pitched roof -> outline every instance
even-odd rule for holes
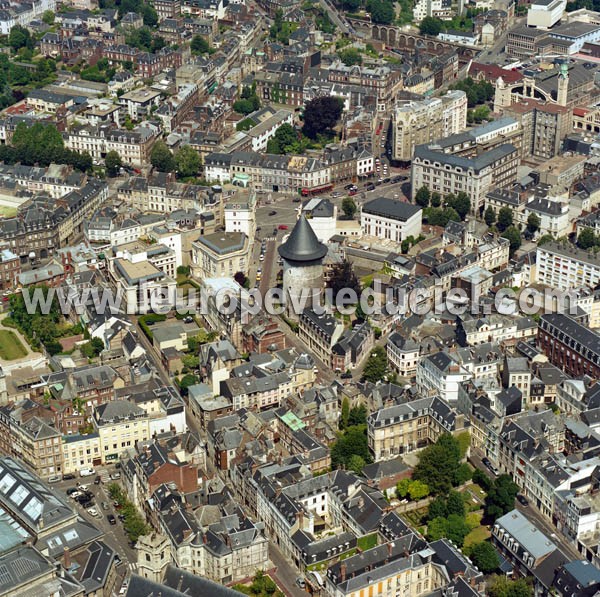
[[[279,252],[281,257],[289,261],[304,262],[316,261],[321,259],[327,254],[327,247],[322,243],[318,239],[303,213],[299,219],[286,242],[279,247]]]

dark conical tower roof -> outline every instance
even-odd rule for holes
[[[317,261],[323,258],[327,252],[327,247],[322,243],[318,239],[312,228],[308,222],[304,214],[302,214],[293,229],[286,242],[279,247],[279,255],[288,261],[303,262]]]

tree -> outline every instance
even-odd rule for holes
[[[514,502],[519,490],[518,486],[514,483],[509,475],[504,474],[496,478],[486,497],[485,506],[485,511],[487,515],[495,520],[499,517],[502,516],[514,508]]]
[[[421,186],[418,190],[415,196],[415,203],[423,208],[427,208],[429,204],[430,200],[430,190],[425,186]]]
[[[210,49],[208,42],[200,35],[195,35],[192,39],[190,46],[191,53],[194,55],[199,55],[208,53]]]
[[[187,374],[181,378],[178,384],[182,394],[185,396],[188,394],[188,388],[193,385],[199,383],[199,379],[195,375]]]
[[[591,228],[584,228],[581,232],[577,238],[577,244],[579,248],[586,250],[593,247],[597,245],[598,240],[596,236]]]
[[[267,150],[268,153],[283,154],[294,153],[298,145],[298,133],[291,124],[285,123],[277,129],[273,138],[268,141]]]
[[[361,404],[350,409],[348,421],[348,426],[366,425],[367,421],[367,410],[365,405]]]
[[[432,207],[436,208],[440,207],[441,203],[441,196],[437,191],[433,191],[435,192],[431,193],[430,204]]]
[[[348,196],[343,199],[341,207],[345,217],[350,220],[352,220],[357,211],[357,206],[353,199]]]
[[[200,168],[201,162],[199,153],[189,145],[184,145],[178,149],[174,157],[178,176],[183,178],[196,176],[198,173]]]
[[[447,521],[445,518],[437,517],[429,522],[427,526],[427,539],[430,541],[436,541],[443,538],[447,537]]]
[[[361,287],[360,283],[353,269],[352,264],[347,260],[345,260],[340,263],[335,265],[332,269],[329,281],[329,288],[331,288],[334,298],[341,290],[346,289],[352,290],[356,293],[357,297],[360,295]]]
[[[469,534],[470,530],[464,518],[456,514],[450,514],[447,519],[446,526],[446,532],[445,536],[459,547],[462,547],[465,537]]]
[[[461,191],[457,195],[447,202],[448,207],[452,208],[457,212],[461,219],[464,219],[468,214],[471,208],[471,202],[469,196],[465,193]]]
[[[492,480],[485,472],[480,469],[475,469],[472,478],[473,482],[480,486],[485,492],[489,491],[489,490],[492,485]]]
[[[171,151],[163,141],[157,141],[151,150],[150,161],[153,167],[162,172],[170,172],[174,171],[177,165]]]
[[[332,468],[335,469],[342,465],[348,467],[350,460],[353,455],[357,455],[361,457],[365,463],[370,463],[372,460],[368,445],[366,426],[361,426],[349,427],[346,431],[340,435],[331,448],[331,454]]]
[[[554,241],[554,237],[550,234],[545,234],[538,239],[537,244],[538,246],[542,246],[547,243],[550,242]]]
[[[340,417],[339,426],[341,430],[345,430],[348,426],[349,420],[350,407],[348,398],[344,397],[342,402],[341,413]]]
[[[367,5],[367,9],[371,15],[371,19],[374,23],[381,24],[391,24],[395,17],[395,11],[392,2],[385,0],[368,0]]]
[[[404,498],[408,495],[411,482],[410,478],[405,478],[400,480],[397,484],[396,489],[397,497]]]
[[[55,17],[55,13],[51,10],[45,10],[42,16],[42,21],[48,25],[50,26],[54,23]]]
[[[421,480],[427,484],[433,494],[440,494],[447,493],[453,484],[454,474],[460,463],[460,448],[456,439],[450,434],[447,433],[440,436],[435,444],[429,446],[420,452],[419,457],[419,461],[413,472],[413,479],[417,480]]]
[[[252,101],[247,99],[239,99],[234,102],[232,106],[234,111],[240,114],[247,115],[255,111]]]
[[[442,497],[438,495],[429,505],[427,515],[427,520],[432,520],[436,518],[446,518],[448,515],[448,510],[446,500]]]
[[[531,233],[535,233],[540,227],[541,221],[540,223],[540,218],[533,212],[529,214],[527,221],[527,228]]]
[[[510,255],[514,254],[514,252],[520,248],[521,244],[521,235],[518,229],[514,226],[510,226],[503,232],[501,236],[509,240],[510,246]]]
[[[434,17],[426,16],[421,22],[419,26],[420,33],[426,35],[437,36],[442,30],[443,25],[440,19]]]
[[[29,30],[25,28],[20,25],[16,25],[11,28],[8,39],[8,42],[11,48],[16,52],[21,48],[26,47],[32,50],[34,43],[31,37]]]
[[[343,103],[340,98],[333,96],[324,96],[315,98],[307,103],[304,112],[304,120],[303,131],[306,136],[312,139],[316,138],[318,134],[322,134],[331,129],[335,126],[341,115],[343,107]]]
[[[158,23],[158,15],[155,9],[151,6],[147,4],[144,4],[141,10],[143,18],[144,25],[148,27],[154,28]]]
[[[488,227],[489,227],[493,226],[496,222],[496,215],[495,210],[491,207],[493,206],[488,206],[485,212],[484,217],[485,222]]]
[[[363,369],[363,377],[364,379],[373,383],[383,380],[387,372],[387,355],[385,350],[382,346],[377,346],[372,351]]]
[[[485,574],[489,574],[495,571],[500,564],[498,554],[492,545],[489,542],[485,541],[474,545],[471,548],[470,558],[480,571]]]
[[[525,578],[521,578],[517,580],[509,580],[505,575],[497,575],[499,576],[494,576],[488,584],[487,589],[489,597],[533,597],[533,591],[531,585],[532,577]]]
[[[105,160],[105,164],[108,174],[113,177],[117,175],[119,171],[122,166],[122,162],[120,154],[114,150],[110,150],[106,155]]]
[[[341,61],[347,66],[359,65],[362,64],[362,56],[356,48],[349,47],[338,51],[338,55]]]
[[[234,274],[234,279],[241,287],[246,288],[248,283],[248,278],[243,272],[239,271]]]
[[[513,224],[513,214],[511,209],[507,207],[503,207],[498,211],[497,222],[497,228],[501,233]]]
[[[410,483],[408,491],[411,500],[416,501],[424,498],[429,495],[429,488],[426,484],[419,480],[415,480]]]
[[[448,497],[446,501],[447,505],[448,514],[455,514],[463,518],[464,518],[465,514],[465,506],[463,496],[459,492],[455,491],[449,491]]]
[[[360,6],[361,4],[361,0],[342,0],[342,7],[346,10],[352,12],[356,11]]]
[[[349,470],[351,470],[358,474],[360,474],[365,465],[366,464],[364,460],[360,455],[354,454],[349,458],[347,466]]]
[[[455,473],[454,477],[454,481],[455,485],[460,486],[468,481],[472,478],[472,474],[471,467],[466,463],[462,463],[458,468]]]

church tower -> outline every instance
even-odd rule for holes
[[[279,247],[279,253],[283,260],[283,287],[285,295],[287,316],[297,320],[300,312],[318,302],[318,296],[323,287],[323,259],[327,253],[327,247],[319,241],[304,214],[302,214],[293,229],[286,242]],[[306,303],[302,302],[303,298],[307,298]],[[293,308],[295,304],[301,307]]]
[[[566,106],[568,99],[568,87],[569,81],[568,64],[564,62],[560,64],[560,71],[558,76],[557,87],[557,103],[561,106]]]
[[[156,583],[161,583],[168,565],[171,561],[170,544],[169,539],[165,536],[155,532],[139,537],[135,547],[137,552],[137,574]]]

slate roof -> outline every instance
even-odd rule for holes
[[[286,242],[279,247],[279,255],[288,261],[304,263],[321,260],[327,254],[327,247],[322,243],[318,239],[312,228],[308,222],[304,214],[302,214],[293,229]]]

